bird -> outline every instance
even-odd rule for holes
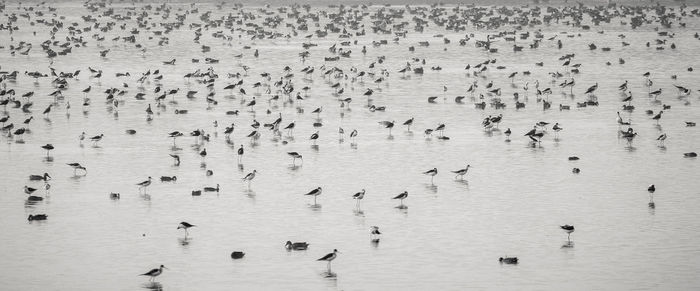
[[[352,198],[356,200],[357,207],[359,208],[360,206],[360,202],[364,197],[365,193],[365,189],[362,189],[361,191],[354,194],[353,194]]]
[[[654,120],[656,120],[657,124],[658,125],[663,113],[663,111],[659,111],[654,117],[651,118]]]
[[[568,240],[570,244],[570,235],[575,229],[573,225],[567,225],[569,224],[561,226],[559,227],[564,230],[568,235]]]
[[[407,126],[407,131],[409,132],[411,131],[410,128],[414,121],[414,119],[412,116],[411,118],[407,120],[402,124]]]
[[[317,196],[322,194],[322,187],[316,187],[318,188],[314,189],[304,195],[309,195],[314,197],[314,206],[317,205],[316,202],[316,198]]]
[[[37,190],[36,188],[29,187],[25,185],[24,188],[24,192],[27,194],[31,194]]]
[[[555,124],[552,128],[555,132],[555,137],[558,137],[559,130],[560,131],[564,129],[558,125],[560,124],[556,123]]]
[[[652,184],[647,188],[649,189],[647,189],[649,193],[654,193],[656,189],[654,184]]]
[[[240,259],[244,257],[245,255],[245,253],[241,251],[235,251],[231,253],[231,258],[234,259]]]
[[[184,229],[185,233],[185,236],[189,235],[188,234],[188,229],[192,227],[193,227],[197,226],[184,221],[183,221],[178,225],[177,229]]]
[[[661,145],[662,146],[663,146],[665,141],[667,137],[667,134],[665,133],[661,134],[657,139],[657,141],[659,141]]]
[[[74,169],[74,175],[76,175],[78,169],[83,170],[87,175],[87,171],[85,167],[78,163],[69,163],[66,165],[68,165]]]
[[[244,150],[243,145],[240,145],[240,147],[237,152],[238,158],[238,163],[241,163],[242,157],[244,153]]]
[[[394,126],[395,122],[393,121],[382,121],[378,123],[383,126],[389,129],[389,135],[391,135],[391,131]]]
[[[202,189],[206,192],[219,192],[220,188],[220,185],[218,184],[216,184],[216,187],[205,187]]]
[[[252,171],[254,172],[249,173],[244,177],[241,179],[248,182],[248,187],[250,187],[250,185],[251,181],[255,178],[257,171],[255,170]]]
[[[35,181],[38,180],[42,180],[47,181],[51,179],[51,176],[47,173],[42,174],[44,175],[31,175],[29,176],[29,180]]]
[[[46,220],[48,216],[49,215],[43,214],[38,214],[34,215],[30,214],[28,217],[28,221],[39,220]]]
[[[409,192],[405,191],[392,198],[393,199],[399,199],[401,204],[402,207],[403,205],[403,200],[407,198]]]
[[[54,146],[51,144],[47,144],[40,147],[44,149],[47,151],[47,157],[49,156],[49,152],[54,149]]]
[[[507,264],[517,264],[518,262],[518,258],[516,257],[500,257],[499,260],[499,262]]]
[[[457,170],[452,172],[456,174],[455,179],[459,176],[462,179],[464,179],[464,175],[466,175],[470,167],[470,165],[467,165],[466,168]]]
[[[337,249],[334,249],[332,253],[328,253],[328,254],[316,260],[319,261],[327,261],[328,263],[328,272],[330,275],[331,271],[331,262],[335,259],[337,258],[337,254],[339,253]]]
[[[296,242],[292,243],[291,241],[287,241],[285,245],[285,248],[288,250],[307,250],[307,249],[309,245],[307,242]]]
[[[104,134],[99,134],[101,135],[94,136],[90,138],[93,143],[93,145],[95,145],[96,146],[99,141],[101,141],[104,136]]]
[[[155,268],[145,273],[139,275],[144,276],[150,276],[151,278],[150,277],[149,281],[153,281],[155,277],[156,277],[162,274],[163,270],[163,269],[167,269],[164,265],[160,265],[160,267],[159,268]]]
[[[424,175],[428,175],[431,176],[431,183],[433,183],[433,180],[434,176],[438,174],[438,172],[437,168],[433,168],[433,169],[423,172]]]
[[[141,182],[135,185],[139,186],[139,192],[142,189],[144,189],[144,193],[145,193],[146,188],[151,185],[152,181],[152,179],[149,175],[148,180]]]
[[[379,242],[379,237],[381,234],[381,233],[378,226],[372,226],[371,225],[370,232],[371,241],[376,243]]]
[[[293,158],[293,165],[295,165],[295,161],[297,158],[302,160],[302,164],[303,162],[303,160],[302,155],[297,152],[287,152],[287,154]]]
[[[319,131],[316,131],[315,133],[311,135],[309,139],[313,141],[313,144],[316,145],[316,141],[319,137]]]
[[[180,156],[175,154],[169,154],[175,161],[175,166],[179,166],[180,164]]]

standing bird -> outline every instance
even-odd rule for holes
[[[378,123],[383,126],[389,129],[389,135],[391,135],[391,131],[394,126],[395,122],[396,121],[390,121],[392,122],[386,121],[382,121]]]
[[[355,143],[355,138],[357,137],[358,133],[359,132],[355,129],[353,129],[353,130],[350,134],[350,136],[352,143]]]
[[[175,161],[175,166],[179,166],[180,164],[180,159],[179,155],[173,154],[169,154]]]
[[[356,205],[359,210],[360,207],[360,202],[364,197],[365,193],[365,189],[360,190],[362,191],[356,193],[352,196],[356,201]]]
[[[135,185],[139,186],[139,193],[141,189],[144,189],[144,195],[146,191],[145,191],[147,187],[151,185],[152,181],[152,179],[149,175],[148,180],[141,182]]]
[[[555,138],[559,137],[558,136],[559,131],[563,130],[563,128],[558,125],[560,124],[556,123],[555,124],[552,129],[555,131]]]
[[[663,146],[665,141],[667,137],[667,134],[665,133],[661,134],[657,139],[658,142],[659,140],[660,145]]]
[[[74,169],[74,175],[77,175],[77,170],[79,169],[84,171],[86,175],[87,171],[86,168],[81,165],[82,164],[76,163],[69,163],[66,165],[68,165]]]
[[[373,226],[370,229],[371,242],[378,243],[379,241],[379,236],[381,235],[381,231],[380,233],[378,226]]]
[[[326,255],[316,260],[319,261],[327,261],[328,263],[328,273],[331,274],[331,261],[332,261],[337,258],[337,254],[339,253],[337,249],[334,249],[333,252]]]
[[[663,111],[659,111],[654,117],[651,118],[654,120],[656,120],[657,124],[658,125],[663,113]]]
[[[316,141],[319,137],[319,131],[316,131],[315,133],[310,136],[310,140],[312,140],[314,145],[316,145]]]
[[[192,227],[195,227],[196,225],[191,224],[187,222],[183,221],[178,225],[177,229],[184,229],[185,231],[185,235],[187,238],[188,234],[188,229]]]
[[[407,131],[409,132],[411,131],[410,128],[413,123],[414,119],[412,116],[411,118],[407,120],[402,124],[407,126]]]
[[[241,145],[237,152],[238,158],[238,163],[240,164],[242,159],[243,153],[244,155],[244,150],[243,145]]]
[[[303,160],[302,155],[296,152],[288,152],[287,154],[293,158],[293,165],[295,165],[295,160],[298,158],[302,160],[302,164],[303,162]]]
[[[559,227],[564,230],[568,235],[568,237],[567,239],[569,243],[571,242],[570,239],[570,235],[575,229],[573,225],[567,225],[569,224],[561,226]]]
[[[47,157],[49,157],[49,152],[54,149],[54,146],[51,144],[47,144],[40,147],[47,151]]]
[[[455,179],[459,176],[462,180],[464,179],[464,175],[466,175],[470,167],[470,165],[467,165],[466,168],[457,170],[452,172],[456,174]]]
[[[160,267],[158,268],[153,269],[143,274],[140,275],[143,276],[150,276],[151,278],[150,277],[149,281],[153,281],[155,277],[156,277],[162,274],[163,270],[163,269],[167,269],[164,265],[160,265]]]
[[[401,204],[400,205],[399,207],[402,208],[404,208],[403,201],[408,196],[408,192],[406,191],[403,192],[392,198],[393,199],[399,199]]]
[[[52,106],[54,106],[50,104],[43,112],[43,113],[48,119],[48,113],[50,113],[51,109]]]
[[[506,135],[506,140],[508,141],[510,140],[509,137],[510,136],[512,132],[510,128],[506,128],[508,129],[503,133]]]
[[[308,195],[310,195],[314,197],[314,206],[316,206],[317,205],[316,200],[317,196],[322,194],[322,187],[317,187],[319,188],[314,189],[304,195],[310,196]]]
[[[433,169],[423,172],[424,175],[428,175],[431,176],[431,183],[433,183],[433,180],[434,176],[438,174],[438,172],[437,168],[433,168]]]
[[[250,188],[251,181],[255,178],[257,171],[255,170],[253,170],[253,172],[247,174],[242,180],[247,181],[248,185],[248,188]]]
[[[96,136],[91,137],[91,141],[92,141],[94,146],[97,146],[97,143],[102,140],[102,139],[104,135],[105,134],[101,134]]]

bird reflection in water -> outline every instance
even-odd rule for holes
[[[149,290],[155,290],[160,291],[164,290],[162,284],[158,282],[147,282],[142,285],[143,288]]]

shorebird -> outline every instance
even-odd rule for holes
[[[243,176],[242,180],[247,181],[248,185],[248,188],[250,188],[251,181],[255,178],[257,171],[255,170],[252,171],[254,172],[248,173],[244,178]]]
[[[560,124],[556,123],[555,124],[552,129],[555,131],[555,138],[559,137],[558,136],[558,133],[562,130],[564,129],[558,125]]]
[[[328,263],[328,272],[330,275],[331,271],[331,262],[335,259],[337,258],[337,254],[339,253],[337,249],[334,249],[332,253],[328,253],[328,254],[316,260],[319,261],[327,261]]]
[[[428,175],[431,176],[431,183],[433,183],[434,176],[438,174],[438,172],[437,168],[433,168],[433,169],[423,172],[424,175]]]
[[[466,168],[457,170],[452,172],[456,174],[455,179],[458,177],[461,177],[462,181],[464,179],[464,175],[466,175],[470,167],[470,165],[467,165]]]
[[[322,194],[322,187],[317,187],[319,188],[314,189],[304,195],[310,195],[314,197],[314,206],[316,206],[317,205],[316,200],[317,196]]]
[[[314,145],[316,145],[316,142],[319,137],[319,131],[316,131],[315,133],[311,135],[309,139],[312,140]]]
[[[144,276],[150,276],[151,278],[150,277],[149,281],[153,281],[155,277],[156,277],[162,274],[163,270],[163,269],[167,269],[164,265],[160,265],[160,267],[159,268],[155,268],[145,273],[139,275]]]
[[[383,126],[389,129],[389,135],[391,135],[391,131],[394,126],[395,121],[382,121],[378,123]]]
[[[192,227],[195,227],[196,225],[191,224],[187,222],[183,221],[178,225],[177,229],[184,229],[186,238],[188,234],[188,229]]]
[[[567,225],[569,224],[561,226],[559,227],[564,230],[568,235],[568,237],[567,239],[570,244],[570,235],[575,229],[573,225]]]
[[[238,158],[238,163],[240,164],[242,159],[243,153],[244,155],[244,150],[243,145],[240,145],[240,147],[237,152]]]
[[[51,144],[48,144],[41,146],[41,148],[47,151],[47,157],[49,157],[49,152],[54,149],[54,146]]]
[[[403,200],[408,197],[408,193],[409,192],[405,191],[392,198],[393,199],[399,199],[402,207],[403,205]]]
[[[654,117],[651,118],[654,120],[656,120],[657,124],[658,125],[663,113],[663,111],[659,111]]]
[[[371,226],[370,231],[371,242],[379,242],[379,237],[381,234],[381,233],[378,226]]]
[[[302,155],[296,152],[287,152],[287,154],[293,158],[293,165],[295,165],[295,161],[297,158],[301,160],[303,164],[303,159]]]
[[[104,135],[105,134],[99,134],[101,135],[94,136],[90,138],[93,143],[94,146],[96,146],[99,141],[101,141]]]
[[[365,193],[365,189],[363,189],[359,192],[355,193],[352,197],[356,200],[356,205],[358,209],[360,206],[360,202],[364,197]]]
[[[139,186],[139,192],[143,189],[145,195],[145,191],[147,187],[151,185],[152,181],[152,179],[149,175],[148,180],[141,182],[135,185]]]
[[[658,142],[659,140],[660,145],[663,146],[665,141],[667,137],[667,134],[665,133],[661,134],[657,139]]]
[[[168,154],[174,159],[175,163],[175,166],[179,166],[180,164],[180,159],[179,155],[173,154]]]
[[[76,163],[69,163],[66,165],[68,165],[74,169],[74,175],[77,175],[77,170],[79,169],[84,171],[86,175],[87,171],[86,168],[81,165],[82,164]]]
[[[411,131],[410,128],[414,121],[414,119],[412,116],[411,118],[407,120],[402,124],[407,126],[407,131],[409,132]]]

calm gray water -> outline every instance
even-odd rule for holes
[[[312,38],[311,56],[303,65],[298,57],[305,34],[289,39],[250,40],[245,36],[230,43],[210,37],[216,28],[204,31],[199,45],[192,42],[194,34],[189,28],[169,33],[170,43],[161,47],[144,31],[138,36],[147,53],[110,38],[127,35],[131,27],[109,31],[102,42],[89,38],[96,30],[83,34],[89,45],[57,58],[51,66],[58,71],[82,71],[46,119],[40,114],[51,101],[51,78],[34,79],[21,75],[25,71],[49,72],[49,61],[38,45],[48,37],[43,26],[32,26],[23,18],[12,42],[7,31],[0,31],[0,70],[21,72],[16,82],[6,84],[20,95],[34,90],[32,113],[6,109],[15,125],[34,115],[23,143],[0,137],[0,281],[4,290],[133,290],[143,288],[177,290],[286,289],[297,290],[552,289],[611,290],[696,289],[700,284],[700,245],[698,161],[682,155],[699,149],[700,134],[697,127],[685,127],[684,121],[699,121],[697,73],[685,69],[698,66],[700,42],[692,36],[700,24],[695,18],[686,18],[687,29],[673,28],[663,51],[644,45],[658,38],[654,24],[631,31],[617,21],[586,31],[561,25],[539,26],[546,38],[538,49],[514,53],[509,42],[496,42],[499,53],[489,54],[469,43],[460,47],[457,40],[464,36],[433,26],[393,43],[390,35],[359,36],[350,58],[325,65],[369,71],[389,70],[390,76],[383,82],[341,80],[345,96],[354,98],[349,108],[341,108],[321,67],[328,47],[343,40],[332,34],[326,39]],[[270,96],[251,87],[267,71],[275,82],[287,65],[293,68],[295,89],[310,86],[301,115],[293,105],[266,101]],[[476,92],[485,94],[485,84],[493,80],[508,108],[476,110],[468,96],[464,105],[453,102],[476,79],[480,85]],[[616,87],[628,79],[636,111],[622,114],[639,134],[631,145],[619,138],[616,117],[622,98]],[[255,145],[247,138],[252,120],[271,123],[281,112],[284,126],[295,120],[294,138],[276,138],[265,128]],[[573,95],[551,83],[549,72],[565,72],[558,57],[573,52],[582,73],[576,74]],[[183,74],[211,67],[220,75],[216,83],[217,106],[207,107],[205,86],[183,78]],[[41,203],[28,204],[22,186],[41,188],[43,183],[27,180],[29,174],[50,173],[51,191]],[[538,120],[552,123],[540,146],[532,147],[524,135]],[[178,139],[176,150],[167,134],[175,129],[187,133],[200,128],[211,134],[211,140],[198,145],[190,135]],[[56,5],[68,24],[89,13],[76,1]],[[117,116],[102,91],[128,82]],[[537,79],[541,88],[552,87],[552,109],[544,111],[532,90]],[[242,65],[250,67],[244,85],[247,97],[222,88],[239,80],[225,75],[244,72]],[[467,75],[464,66],[497,58],[483,79]],[[425,75],[396,73],[412,58],[426,59]],[[598,82],[599,107],[575,108],[585,98],[585,89]],[[179,88],[179,93],[166,99],[165,108],[155,108],[153,89],[159,85],[167,90]],[[326,263],[315,261],[335,248],[342,252],[333,263],[334,278],[325,278]],[[450,141],[424,137],[422,131],[444,122]],[[659,103],[648,97],[642,74],[650,70],[654,89],[663,88]],[[516,112],[512,95],[529,82],[527,107]],[[504,115],[500,130],[484,131],[480,123],[487,115]],[[135,80],[148,69],[161,69],[163,80],[145,82],[141,90]],[[30,54],[10,56],[9,46],[22,40],[34,44]],[[374,104],[388,107],[385,112],[369,112],[363,92],[374,87]],[[287,252],[283,245],[286,240],[310,242],[308,251]],[[338,127],[359,132],[355,146],[338,138]],[[141,274],[162,264],[169,268],[151,284]],[[324,190],[317,209],[304,194],[320,185]],[[80,133],[105,136],[98,146],[77,141]],[[562,224],[575,224],[574,247],[568,247]],[[220,184],[221,192],[192,197],[190,191]],[[644,110],[660,111],[662,104],[671,105],[657,125]],[[181,220],[196,224],[186,241],[177,226]],[[370,243],[369,227],[377,225],[383,233],[380,244]],[[257,113],[248,112],[243,103],[258,91]],[[214,9],[212,18],[230,12],[230,6],[218,12],[212,4],[200,4],[200,13]],[[87,175],[72,176],[71,161],[87,166]],[[456,180],[450,171],[472,165],[464,181]],[[367,192],[359,212],[351,195],[364,188]],[[155,179],[144,196],[135,185],[150,176]],[[678,98],[674,83],[695,90],[689,97]],[[649,208],[648,184],[656,184],[655,209]],[[500,265],[499,256],[518,256],[519,265]],[[81,109],[83,89],[90,86],[91,106]],[[233,122],[237,127],[228,145],[222,130]],[[219,64],[190,63],[190,58],[220,58]],[[304,162],[292,167],[289,151],[302,153]],[[322,105],[321,128],[312,127],[317,117],[309,112]],[[405,210],[391,197],[408,190]],[[532,71],[530,76],[517,75],[512,88],[507,77],[512,71]],[[88,66],[105,71],[100,81],[89,77]],[[48,213],[48,221],[27,221],[28,214]],[[258,172],[249,189],[241,177],[254,170]],[[310,80],[298,71],[307,65],[317,68]],[[377,122],[396,120],[391,136]],[[435,167],[440,171],[433,183],[422,172]],[[613,48],[611,52],[587,49],[590,42]],[[56,147],[49,160],[41,146],[48,142]],[[241,164],[237,164],[236,150],[242,143],[246,150]],[[480,40],[494,31],[468,29]],[[551,126],[557,121],[564,128],[556,141]],[[414,116],[413,133],[399,124]],[[371,40],[389,39],[387,46],[372,48]],[[234,250],[246,252],[244,259],[232,260],[229,255]],[[316,148],[307,138],[318,129],[320,136]],[[547,39],[556,35],[564,41],[563,50]],[[178,176],[175,183],[160,183],[159,176]],[[156,113],[149,122],[144,110],[151,103]],[[182,156],[181,166],[173,166],[171,152]],[[662,133],[669,135],[663,147],[655,140]],[[187,90],[200,91],[194,99],[184,97]],[[109,192],[121,192],[120,200],[109,200]],[[504,129],[512,129],[511,143],[505,141]],[[189,109],[189,115],[174,115],[174,109]],[[146,100],[133,99],[137,92],[146,92]],[[186,23],[199,22],[198,15],[189,15]],[[438,95],[438,103],[429,104],[426,97]],[[225,111],[240,109],[239,116],[225,115]],[[205,147],[209,154],[203,160],[197,153]],[[453,41],[444,46],[438,32]],[[571,105],[571,110],[558,111],[558,104]],[[131,77],[115,77],[116,72],[131,72]],[[387,61],[368,69],[382,55]],[[211,52],[202,54],[201,45],[211,45]],[[111,49],[106,58],[100,58],[98,51]],[[175,67],[161,64],[176,57]],[[631,46],[621,47],[620,33]],[[136,135],[125,135],[125,129],[136,129]],[[360,52],[363,44],[369,47],[365,57]],[[566,38],[562,31],[581,36]],[[417,47],[427,39],[430,47]]]

